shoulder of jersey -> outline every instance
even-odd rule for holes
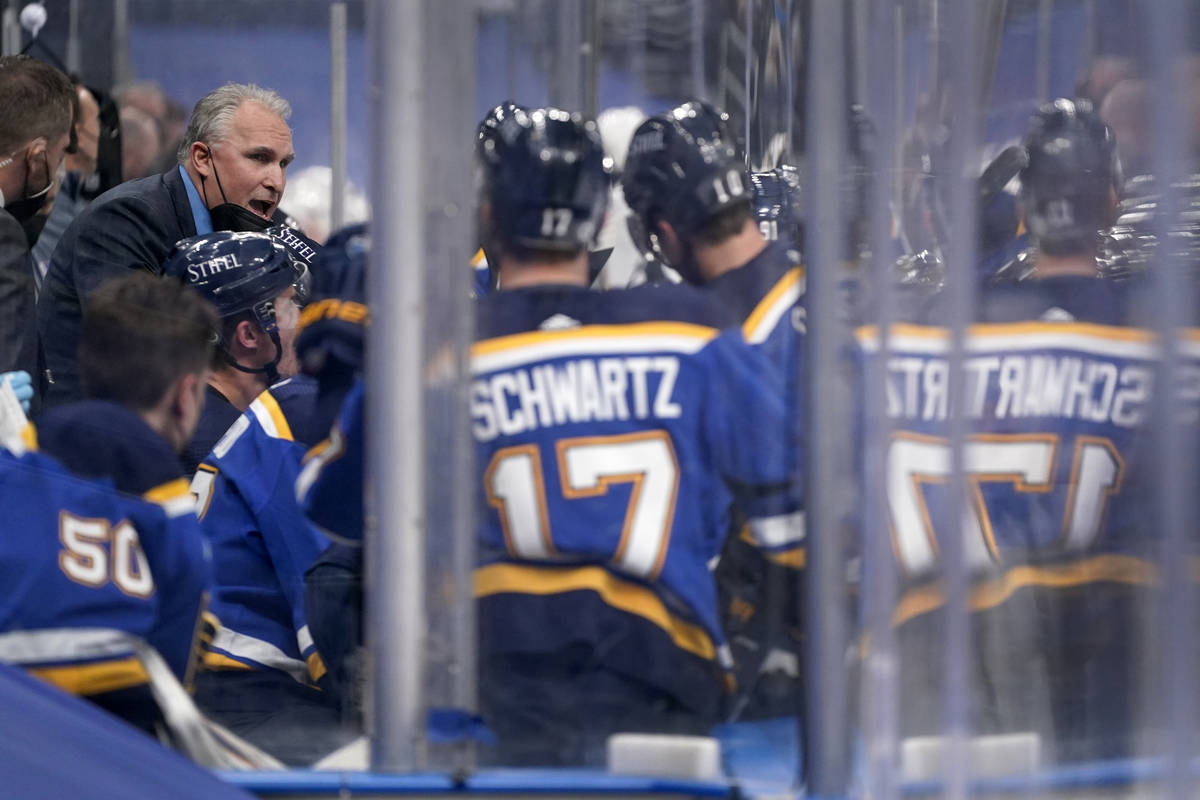
[[[681,284],[642,286],[606,292],[620,298],[617,303],[627,306],[635,314],[644,312],[647,320],[687,322],[722,329],[739,325],[741,321],[720,298],[697,287]]]
[[[74,474],[54,458],[33,449],[18,454],[0,447],[0,468],[17,468],[36,472],[48,479],[60,482],[63,487],[73,493],[90,493],[110,499],[106,502],[120,504],[127,512],[140,500],[161,508],[166,515],[173,518],[194,512],[195,502],[186,479],[181,477],[152,488],[139,497],[116,493],[108,481],[84,478]]]
[[[298,424],[302,414],[311,414],[317,391],[315,380],[305,377],[281,381],[259,395],[216,443],[205,461],[210,462],[215,458],[224,461],[234,446],[248,434],[258,440],[264,435],[268,438],[292,442],[296,441],[292,431],[293,424]]]
[[[318,392],[318,384],[315,378],[305,375],[296,375],[276,383],[263,393],[273,399],[289,424],[293,427],[306,420],[311,415]]]

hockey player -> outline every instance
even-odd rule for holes
[[[499,761],[506,764],[600,764],[607,735],[620,730],[704,733],[717,718],[732,663],[718,619],[714,580],[707,564],[721,551],[735,499],[746,503],[750,514],[767,507],[791,476],[781,382],[736,330],[719,333],[734,318],[707,293],[681,286],[588,292],[587,250],[600,225],[608,195],[608,173],[595,123],[553,108],[512,115],[511,126],[480,158],[480,225],[499,274],[499,292],[480,301],[471,363],[470,420],[477,445],[480,566],[475,577],[479,613],[481,701],[485,719],[499,737]]]
[[[287,763],[309,763],[343,742],[337,711],[317,688],[326,670],[308,632],[303,603],[303,573],[328,543],[309,525],[295,498],[293,487],[305,449],[319,437],[314,420],[317,396],[316,380],[303,375],[277,382],[249,403],[199,465],[192,483],[202,527],[212,544],[216,588],[212,607],[222,623],[206,659],[208,670],[197,683],[197,703],[210,716]],[[299,312],[292,299],[298,269],[281,245],[264,234],[220,232],[182,243],[166,266],[167,275],[183,275],[230,310],[249,309],[259,330],[266,330],[279,351],[281,335],[269,327],[274,323],[293,332]],[[279,321],[281,303],[292,310],[293,320]],[[242,318],[233,330],[240,331],[251,322]],[[224,330],[233,328],[227,315]]]
[[[202,459],[259,394],[282,377],[294,375],[297,369],[293,340],[309,279],[307,265],[276,237],[266,233],[242,233],[216,232],[180,241],[163,268],[164,272],[197,290],[216,307],[222,319],[220,342],[223,361],[208,380],[206,408],[192,440],[187,444],[184,454],[185,468],[191,476]]]
[[[296,494],[311,520],[334,540],[305,574],[305,610],[312,636],[329,672],[329,685],[344,705],[354,705],[349,689],[353,680],[351,656],[362,643],[362,561],[364,470],[364,386],[361,379],[364,338],[369,315],[365,302],[365,277],[370,238],[366,227],[358,224],[335,234],[323,251],[314,286],[314,299],[302,315],[296,347],[303,370],[317,377],[325,404],[345,399],[329,438],[310,450],[296,483]]]
[[[83,318],[80,364],[86,400],[53,408],[39,418],[42,453],[32,443],[0,453],[0,502],[22,521],[0,537],[0,577],[5,588],[0,603],[0,660],[14,660],[66,691],[84,696],[148,729],[159,715],[147,688],[147,676],[124,634],[140,637],[156,649],[180,680],[190,684],[200,639],[211,639],[211,619],[201,624],[211,584],[210,554],[201,534],[177,455],[196,424],[204,398],[205,380],[215,356],[213,341],[219,322],[213,309],[188,288],[142,273],[132,273],[97,288]]]
[[[746,341],[759,348],[785,383],[789,422],[798,432],[803,418],[801,399],[804,271],[790,234],[773,238],[770,221],[760,227],[752,180],[737,149],[727,115],[703,101],[691,101],[645,121],[633,135],[622,178],[633,237],[643,249],[679,272],[687,282],[698,284],[732,311]],[[764,552],[754,544],[766,538],[746,530],[731,538],[718,570],[727,629],[732,632],[739,677],[745,688],[758,681],[758,671],[773,649],[795,650],[794,642],[781,640],[787,628],[796,628],[798,621],[786,619],[799,605],[791,596],[799,585],[795,568],[803,563],[803,526],[797,518],[790,536],[771,539],[776,545]],[[791,204],[796,190],[779,186],[779,202]],[[787,713],[773,697],[751,705],[774,707],[773,713]]]
[[[783,165],[770,170],[750,173],[750,180],[753,187],[755,218],[764,237],[770,242],[781,240],[797,253],[792,260],[799,262],[799,254],[803,248],[803,200],[798,172],[795,167]]]
[[[1021,206],[1035,247],[1033,279],[984,291],[977,324],[967,331],[964,392],[955,409],[948,405],[950,332],[939,327],[900,325],[889,336],[886,370],[888,432],[872,431],[867,441],[883,441],[886,488],[884,514],[889,530],[865,532],[868,537],[890,535],[902,589],[894,610],[900,651],[901,725],[904,735],[933,733],[941,726],[941,671],[928,654],[942,636],[939,540],[960,535],[970,577],[972,683],[968,727],[975,734],[1036,731],[1062,761],[1127,755],[1135,692],[1129,683],[1140,648],[1137,633],[1153,581],[1154,537],[1146,522],[1143,427],[1151,408],[1157,350],[1149,333],[1128,326],[1127,301],[1118,285],[1097,276],[1097,231],[1112,220],[1116,164],[1112,135],[1085,101],[1058,100],[1039,109],[1024,143],[1029,161],[1021,173]],[[946,418],[953,413],[965,415],[969,431],[961,456],[967,490],[966,517],[960,527],[947,526],[947,479],[952,461]],[[879,358],[879,332],[866,328],[858,334],[866,358]]]
[[[741,321],[747,341],[760,345],[773,335],[782,343],[793,343],[774,355],[776,363],[791,370],[798,327],[802,320],[803,269],[788,258],[784,244],[770,245],[756,222],[751,182],[725,113],[702,101],[690,101],[642,123],[631,142],[622,179],[624,195],[631,210],[630,223],[635,242],[681,274],[690,283],[703,285],[728,304]]]

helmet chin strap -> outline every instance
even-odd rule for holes
[[[227,347],[222,344],[222,352],[227,363],[238,371],[249,374],[265,375],[268,387],[273,385],[279,381],[281,376],[278,371],[278,365],[282,356],[282,345],[277,331],[270,331],[269,335],[275,346],[275,354],[271,361],[260,367],[250,367],[242,364],[237,361]]]

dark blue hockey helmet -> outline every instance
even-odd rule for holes
[[[1091,251],[1097,246],[1099,231],[1111,223],[1116,191],[1121,180],[1114,135],[1087,100],[1058,99],[1041,107],[1035,114],[1023,144],[1029,159],[1020,173],[1021,185],[1020,197],[1026,226],[1039,249],[1051,255],[1064,255]]]
[[[647,119],[635,132],[631,141],[622,176],[624,197],[632,213],[629,222],[631,236],[644,253],[666,261],[657,238],[658,222],[665,221],[683,238],[696,231],[716,215],[741,203],[750,204],[751,186],[742,154],[736,146],[728,115],[703,101],[688,101],[667,112]]]
[[[266,374],[270,383],[277,378],[276,368],[282,352],[276,320],[275,299],[291,286],[299,297],[310,278],[306,265],[294,258],[287,247],[267,233],[220,231],[178,241],[163,267],[164,274],[180,280],[197,291],[216,308],[223,320],[247,313],[276,345],[276,355],[271,363],[263,367],[249,367],[236,363],[223,336],[220,344],[230,364],[241,371]]]
[[[317,375],[328,367],[332,359],[355,370],[362,370],[364,355],[365,328],[370,319],[365,300],[367,261],[371,245],[369,230],[365,224],[358,224],[343,229],[332,236],[318,255],[314,267],[313,299],[302,313],[296,347],[302,369],[309,374]]]
[[[794,247],[801,247],[803,239],[803,203],[799,174],[795,167],[782,165],[774,169],[750,173],[750,180],[753,187],[755,217],[764,237],[770,241],[782,240]]]
[[[611,177],[611,162],[605,155],[595,121],[554,108],[529,111],[516,108],[497,123],[494,133],[480,139],[477,149],[483,240],[540,251],[574,252],[588,249],[598,232],[607,206]]]
[[[499,134],[501,126],[518,112],[528,114],[530,109],[511,100],[505,100],[490,109],[480,122],[477,128],[476,137],[476,151],[477,157],[488,141],[494,141]]]

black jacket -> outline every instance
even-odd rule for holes
[[[103,283],[132,269],[144,269],[158,275],[175,242],[195,234],[195,227],[183,179],[177,167],[164,173],[124,183],[104,193],[82,212],[66,230],[53,253],[38,302],[37,323],[40,342],[39,362],[42,396],[47,406],[77,400],[82,397],[76,361],[83,303],[88,295]]]
[[[0,209],[0,373],[20,369],[36,373],[35,289],[28,244],[24,230],[19,222],[7,211]]]

